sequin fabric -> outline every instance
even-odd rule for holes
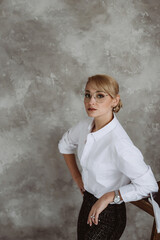
[[[99,221],[98,225],[91,224],[93,225],[91,226],[90,227],[87,223],[88,216],[91,209],[94,204],[98,199],[87,191],[85,191],[81,208],[79,213],[77,231],[77,239],[80,240],[119,240],[125,228],[126,224],[126,209],[125,204],[124,202],[120,204],[109,204],[106,209],[105,209],[100,213],[99,217]]]

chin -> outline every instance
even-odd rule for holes
[[[96,117],[96,114],[93,112],[89,112],[87,111],[88,116],[91,117]]]

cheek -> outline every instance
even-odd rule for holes
[[[87,108],[88,104],[84,102],[84,105],[87,110]]]
[[[112,109],[112,101],[110,101],[106,103],[103,105],[103,108],[104,110],[108,110]]]

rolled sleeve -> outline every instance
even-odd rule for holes
[[[149,193],[153,192],[157,192],[158,190],[158,185],[155,179],[151,169],[149,165],[148,168],[148,169],[146,173],[145,173],[141,176],[131,181],[131,183],[127,185],[120,187],[120,190],[119,188],[122,197],[124,201],[125,202],[136,201],[149,196]]]
[[[58,146],[60,153],[65,154],[70,154],[75,153],[75,149],[77,148],[79,135],[80,129],[80,123],[77,124],[77,125],[71,128],[63,135],[61,140],[59,141]]]
[[[119,161],[119,168],[121,172],[129,178],[131,182],[130,183],[119,188],[122,197],[124,201],[125,202],[136,201],[148,196],[150,192],[157,192],[158,190],[158,186],[154,176],[150,167],[150,166],[145,163],[142,155],[138,148],[137,148],[131,143],[129,143],[125,141],[124,141],[120,144],[122,144],[121,149],[119,149],[120,156]]]

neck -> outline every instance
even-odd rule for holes
[[[94,118],[94,125],[92,131],[94,132],[99,130],[105,126],[110,122],[111,122],[114,117],[113,112],[111,116],[100,117],[98,118]]]

